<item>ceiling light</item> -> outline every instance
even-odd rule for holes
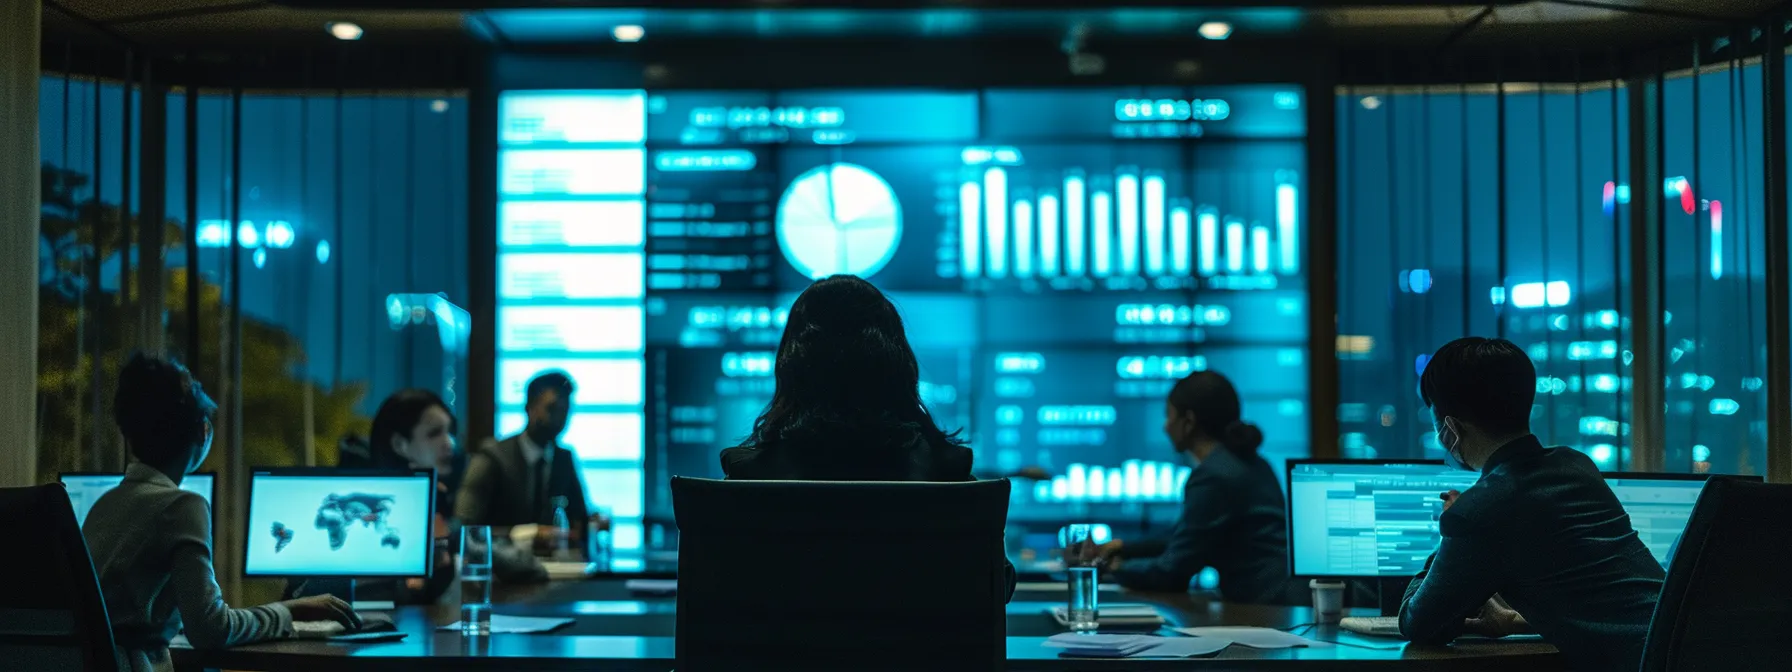
[[[618,41],[623,42],[636,42],[640,40],[644,37],[645,32],[643,27],[639,25],[629,24],[615,26],[612,31],[613,38]]]
[[[1218,21],[1210,21],[1201,24],[1198,29],[1198,33],[1204,38],[1212,40],[1226,40],[1231,34],[1233,29],[1232,25],[1226,22]]]
[[[445,113],[449,108],[449,102],[444,99],[435,99],[430,104],[430,111],[437,113]]]
[[[338,39],[351,41],[360,39],[364,31],[358,24],[351,22],[332,22],[326,24],[326,29],[330,34]]]

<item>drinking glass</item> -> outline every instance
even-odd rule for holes
[[[491,632],[491,601],[492,553],[491,528],[487,526],[464,526],[462,530],[460,577],[461,585],[461,632],[467,636],[489,636]]]
[[[610,510],[605,507],[593,507],[590,512],[593,518],[586,522],[587,528],[586,543],[587,558],[599,572],[611,572],[611,548],[614,519]]]
[[[1071,631],[1081,633],[1094,632],[1098,627],[1098,574],[1096,546],[1094,542],[1094,524],[1072,524],[1065,527],[1059,532],[1064,562],[1068,577],[1068,624]]]

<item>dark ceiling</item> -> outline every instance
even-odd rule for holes
[[[44,0],[45,67],[117,75],[132,58],[162,62],[161,76],[178,81],[279,81],[288,86],[331,85],[349,87],[466,87],[486,50],[614,57],[632,61],[661,86],[745,85],[743,78],[796,79],[818,70],[813,86],[848,80],[892,85],[948,82],[998,76],[1045,86],[1065,82],[1065,51],[1097,52],[1111,63],[1106,75],[1116,81],[1214,81],[1218,78],[1287,77],[1285,73],[1329,66],[1341,81],[1369,83],[1448,81],[1563,81],[1690,66],[1693,39],[1728,34],[1744,35],[1782,4],[1774,0],[1548,0],[1467,4],[1453,0],[1344,2],[1312,0],[1207,2],[1130,0],[1124,8],[1078,8],[1067,2],[1002,0],[832,0],[661,0],[648,9],[574,0]],[[1218,43],[1198,37],[1198,26],[1215,19],[1233,24],[1232,38]],[[325,29],[335,21],[353,21],[366,31],[359,41],[337,41]],[[643,26],[645,40],[621,45],[609,36],[615,25]],[[1671,45],[1678,61],[1643,63],[1632,55]],[[1730,58],[1706,43],[1705,58]]]
[[[1568,0],[1485,2],[1394,0],[1347,2],[1312,0],[1204,2],[1133,0],[1123,8],[1077,8],[1067,2],[862,0],[855,2],[796,0],[734,2],[662,0],[643,10],[615,2],[468,0],[47,0],[45,35],[53,39],[113,39],[144,47],[171,49],[326,45],[335,42],[323,29],[331,21],[354,21],[366,30],[364,41],[386,44],[469,44],[496,40],[511,45],[607,42],[610,27],[624,22],[643,26],[650,41],[725,37],[773,40],[827,40],[872,36],[926,39],[975,39],[995,36],[1057,39],[1079,30],[1091,41],[1195,39],[1194,28],[1207,20],[1226,20],[1236,25],[1233,40],[1316,39],[1342,45],[1397,44],[1419,46],[1453,40],[1470,45],[1576,45],[1629,46],[1662,41],[1756,18],[1780,4],[1772,0]]]

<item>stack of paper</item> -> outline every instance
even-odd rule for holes
[[[1124,603],[1118,604],[1101,605],[1097,612],[1097,620],[1100,627],[1107,628],[1116,628],[1156,627],[1165,623],[1165,619],[1155,608],[1147,604]],[[1068,607],[1063,605],[1053,606],[1052,615],[1060,625],[1068,627],[1069,623]]]
[[[1107,658],[1143,658],[1147,657],[1176,658],[1210,654],[1225,648],[1230,642],[1194,637],[1180,637],[1170,638],[1145,635],[1114,635],[1066,633],[1051,637],[1046,641],[1047,646],[1063,649],[1060,657]]]
[[[1212,627],[1198,627],[1174,628],[1177,632],[1195,637],[1233,643],[1253,648],[1266,649],[1312,647],[1329,646],[1329,643],[1310,639],[1279,630],[1257,627],[1229,626],[1214,626]]]

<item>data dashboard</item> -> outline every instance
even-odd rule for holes
[[[774,353],[793,298],[814,279],[844,272],[865,277],[889,294],[902,313],[921,364],[923,401],[942,425],[971,441],[980,476],[1041,467],[1051,478],[1018,482],[1010,514],[1019,521],[1173,518],[1188,468],[1176,463],[1162,431],[1166,393],[1176,380],[1194,371],[1217,370],[1232,378],[1273,459],[1308,453],[1305,100],[1297,85],[944,90],[886,89],[772,91],[512,90],[498,94],[497,427],[506,434],[521,429],[524,384],[543,370],[566,370],[579,385],[566,444],[579,454],[592,500],[626,522],[670,519],[669,475],[720,476],[718,451],[742,440],[773,392]],[[652,530],[623,526],[617,543],[638,542]]]

